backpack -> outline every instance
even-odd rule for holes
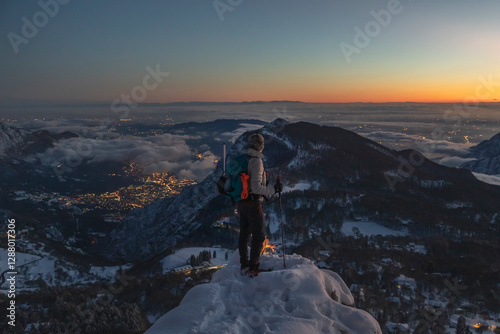
[[[249,194],[249,187],[248,162],[251,157],[246,154],[242,154],[231,160],[226,169],[225,156],[225,143],[224,146],[224,170],[217,183],[218,192],[231,200],[233,204],[247,198]]]

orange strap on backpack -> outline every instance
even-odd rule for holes
[[[242,191],[240,197],[243,199],[247,199],[249,194],[248,189],[248,185],[249,175],[245,173],[241,173],[240,177],[242,185]]]

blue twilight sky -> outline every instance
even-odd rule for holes
[[[468,96],[475,95],[481,78],[494,83],[480,90],[480,100],[493,101],[500,97],[500,76],[498,62],[500,51],[500,1],[493,0],[389,1],[319,1],[220,0],[216,1],[128,0],[43,0],[39,1],[5,0],[0,3],[0,99],[7,102],[34,100],[100,102],[123,101],[123,94],[133,94],[132,102],[298,100],[310,102],[463,101]],[[151,89],[145,90],[144,78],[149,75],[147,67],[170,73],[157,84],[150,75],[145,82]],[[372,12],[379,13],[382,24],[377,22]],[[27,26],[34,24],[35,32]]]

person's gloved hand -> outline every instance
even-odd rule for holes
[[[280,175],[277,179],[277,180],[274,186],[275,192],[276,193],[281,193],[283,190],[283,184],[281,182],[281,178]]]

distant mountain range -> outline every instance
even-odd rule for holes
[[[34,131],[34,132],[25,130],[21,128],[10,127],[0,122],[0,157],[3,156],[9,155],[18,157],[31,154],[43,152],[54,145],[54,142],[63,139],[78,137],[77,134],[67,131],[60,134],[53,134],[46,130]]]
[[[71,107],[109,107],[112,102],[92,101],[87,102],[75,101],[62,101],[40,100],[10,99],[0,99],[0,108],[38,107],[40,106]],[[160,103],[140,103],[141,106],[147,106],[151,107],[158,106],[195,106],[228,105],[264,104],[265,103],[306,103],[301,101],[282,100],[264,101],[256,101],[225,102],[221,101],[212,102],[208,101],[184,101]]]
[[[228,161],[245,150],[247,137],[252,133],[261,132],[266,140],[265,165],[273,180],[280,173],[289,192],[283,195],[284,213],[288,233],[299,243],[312,236],[340,229],[344,220],[369,219],[395,229],[402,229],[416,235],[448,234],[454,238],[479,237],[486,239],[498,236],[500,187],[480,182],[467,170],[442,166],[422,157],[422,161],[414,166],[410,162],[419,154],[412,150],[394,151],[345,129],[302,122],[288,124],[285,120],[278,119],[258,130],[246,132],[237,139],[229,151]],[[155,256],[182,242],[234,242],[234,231],[214,227],[214,223],[222,217],[233,216],[231,203],[215,192],[215,183],[222,171],[222,158],[216,169],[199,184],[185,188],[179,195],[158,201],[146,207],[133,210],[112,233],[109,244],[97,247],[96,252],[115,262],[128,262]],[[0,124],[0,180],[3,186],[17,184],[29,189],[34,183],[45,187],[47,191],[69,191],[75,187],[71,182],[56,182],[50,165],[45,175],[38,172],[41,167],[22,160],[22,157],[45,151],[58,141],[78,136],[70,132],[54,134],[44,130],[33,132]],[[220,155],[220,139],[215,139],[217,131],[229,133],[240,127],[242,122],[258,126],[263,123],[242,120],[237,122],[219,120],[206,123],[187,123],[173,126],[171,130],[183,134],[204,132],[213,138],[194,139],[193,145],[208,144],[216,155]],[[499,134],[471,149],[470,157],[477,159],[463,166],[481,173],[499,174]],[[105,177],[113,168],[96,164],[91,172],[84,164],[75,176],[95,182],[80,182],[78,188],[96,192],[103,191],[96,185],[113,186]],[[276,224],[277,210],[276,201],[271,201],[264,206],[270,223]],[[79,176],[84,172],[88,174],[86,178]]]
[[[298,183],[310,185],[304,190],[292,191],[283,196],[284,214],[289,236],[303,241],[312,235],[338,230],[345,219],[370,219],[395,229],[404,229],[415,235],[446,234],[453,238],[478,237],[486,239],[499,236],[500,224],[498,201],[500,197],[500,187],[486,184],[477,180],[470,171],[442,166],[422,157],[422,161],[412,166],[407,163],[420,154],[412,150],[394,151],[345,129],[302,122],[290,124],[283,120],[278,119],[259,130],[248,132],[238,138],[229,153],[228,161],[245,150],[247,137],[257,131],[264,135],[266,142],[264,163],[274,179],[280,173],[286,186],[291,187]],[[224,232],[212,226],[221,217],[233,214],[231,204],[215,192],[215,183],[222,171],[222,160],[215,171],[199,184],[186,188],[176,197],[162,200],[144,208],[134,210],[112,234],[112,240],[103,255],[114,261],[123,262],[149,258],[183,241],[196,240],[196,242],[224,240]],[[271,202],[264,206],[267,217],[277,217],[276,206]]]

